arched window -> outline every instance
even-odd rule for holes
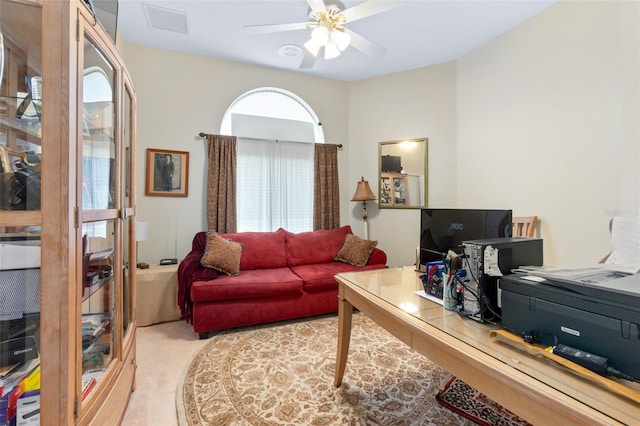
[[[249,91],[237,98],[227,110],[222,121],[220,133],[237,136],[237,228],[238,232],[251,231],[274,231],[281,227],[292,232],[312,231],[313,227],[313,181],[314,164],[313,159],[314,143],[324,143],[324,134],[317,115],[301,98],[290,92],[275,88],[260,88]]]
[[[312,109],[303,99],[291,92],[282,89],[270,87],[263,87],[246,92],[235,100],[226,111],[221,124],[220,134],[270,139],[323,143],[324,138],[323,130],[318,117]],[[312,131],[312,138],[303,135],[303,131],[298,129],[306,128]],[[265,123],[271,127],[265,130],[265,124],[260,123]],[[247,126],[245,121],[252,122]]]

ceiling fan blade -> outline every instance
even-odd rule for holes
[[[307,0],[307,2],[309,6],[314,13],[323,12],[326,10],[326,7],[323,1],[324,0]]]
[[[347,9],[342,12],[342,14],[346,19],[347,22],[351,22],[371,16],[380,13],[405,5],[405,2],[391,1],[373,1],[369,0]]]
[[[250,25],[244,26],[244,30],[249,34],[261,34],[277,32],[297,30],[306,29],[308,28],[307,22],[303,22],[299,23],[279,24]]]
[[[317,58],[317,57],[310,53],[307,49],[303,49],[304,51],[304,56],[300,64],[299,68],[302,69],[309,69],[313,67]]]
[[[351,36],[350,46],[356,49],[369,56],[376,57],[380,57],[384,55],[387,51],[385,48],[373,42],[346,28],[345,27],[345,31]]]

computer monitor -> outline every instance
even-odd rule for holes
[[[463,241],[482,239],[507,237],[511,236],[512,210],[455,209],[441,209],[427,208],[421,210],[420,249],[420,265],[424,265],[429,262],[442,260],[444,255],[450,250],[459,252],[459,247]]]
[[[381,172],[386,172],[399,173],[402,171],[401,158],[400,156],[384,155],[381,158]]]

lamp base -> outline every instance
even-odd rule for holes
[[[362,202],[363,206],[363,212],[364,232],[364,237],[367,241],[368,239],[368,217],[366,205],[366,201],[364,201]]]

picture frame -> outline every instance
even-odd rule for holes
[[[152,196],[184,197],[188,197],[188,182],[189,152],[183,151],[170,150],[147,148],[146,153],[146,172],[145,195]]]

